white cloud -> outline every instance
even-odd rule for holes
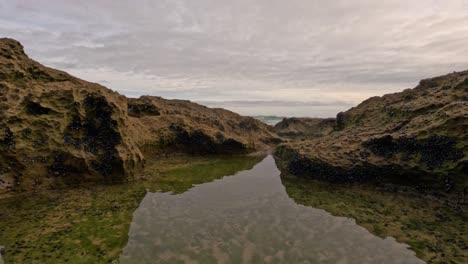
[[[318,102],[328,103],[338,102],[332,110],[320,111],[319,115],[333,115],[332,111],[346,110],[348,103],[356,103],[370,96],[393,92],[414,86],[421,79],[468,68],[468,14],[468,0],[415,0],[411,1],[395,0],[386,1],[356,0],[321,1],[317,0],[253,0],[223,1],[208,0],[110,1],[60,1],[56,0],[30,1],[0,0],[0,35],[16,38],[22,42],[31,56],[47,65],[66,70],[84,79],[99,82],[130,96],[148,94],[202,101],[234,101],[245,100]],[[294,111],[290,109],[272,107],[269,113],[291,115],[279,111]],[[256,114],[258,110],[239,107],[238,112]]]

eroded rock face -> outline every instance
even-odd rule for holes
[[[126,98],[100,85],[89,83],[71,76],[66,73],[48,68],[28,58],[19,42],[9,39],[0,39],[0,192],[11,190],[25,190],[38,187],[46,187],[69,182],[79,182],[87,180],[112,180],[131,176],[143,163],[143,156],[128,131],[127,103]]]
[[[399,183],[411,183],[427,185],[446,190],[467,188],[468,184],[468,177],[466,169],[468,146],[468,70],[422,81],[416,88],[393,94],[368,99],[356,107],[337,115],[335,127],[333,131],[323,136],[290,143],[279,147],[275,153],[286,163],[284,167],[291,173],[302,176],[342,182],[369,180],[395,180]]]
[[[68,125],[64,137],[64,144],[70,144],[76,148],[92,154],[97,158],[91,162],[92,168],[101,175],[106,176],[114,175],[115,176],[121,176],[125,175],[125,169],[122,161],[118,157],[118,153],[117,146],[122,143],[122,137],[119,131],[118,122],[112,118],[114,110],[105,97],[92,94],[86,96],[82,102],[82,106],[84,109],[84,116],[74,115],[71,121]]]

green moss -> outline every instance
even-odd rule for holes
[[[398,241],[411,246],[418,256],[429,263],[439,263],[443,262],[458,263],[468,263],[467,245],[468,237],[468,217],[465,212],[467,208],[460,210],[453,208],[455,200],[438,200],[433,197],[425,197],[420,194],[389,192],[379,190],[372,186],[352,185],[339,185],[297,178],[283,175],[282,180],[288,194],[292,198],[298,203],[323,209],[334,215],[353,218],[361,225],[380,237],[394,236]]]
[[[156,176],[158,186],[157,188],[164,191],[171,191],[177,193],[181,193],[192,187],[194,185],[215,180],[220,178],[220,176],[231,175],[243,168],[245,169],[252,168],[259,160],[255,158],[239,156],[240,157],[233,157],[228,159],[224,158],[213,158],[215,157],[198,158],[195,160],[188,158],[185,160],[185,164],[174,165],[177,166],[184,166],[174,168],[166,172],[162,172],[158,171],[159,166],[157,162],[147,168],[146,173],[152,177]]]
[[[118,258],[128,239],[128,232],[134,212],[148,191],[171,191],[179,194],[189,189],[195,184],[212,181],[221,177],[234,174],[238,171],[252,168],[260,159],[248,157],[215,158],[179,156],[159,160],[149,165],[145,172],[145,178],[128,184],[100,185],[42,192],[34,195],[28,194],[0,200],[0,245],[5,246],[2,255],[6,263],[109,263]]]
[[[412,250],[415,251],[418,256],[424,256],[426,251],[428,251],[430,248],[430,243],[426,240],[411,240],[407,242],[411,247]]]

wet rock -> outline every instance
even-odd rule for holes
[[[457,143],[456,139],[445,136],[436,135],[432,135],[426,140],[425,140],[420,144],[421,160],[423,162],[430,168],[437,168],[441,166],[443,162],[447,161],[454,162],[461,160],[464,156],[463,150],[455,147]]]
[[[170,126],[171,130],[175,132],[176,136],[176,143],[185,151],[194,154],[239,154],[247,152],[247,147],[242,143],[231,138],[220,137],[218,138],[213,138],[202,131],[198,130],[190,132],[179,126]]]
[[[85,160],[74,156],[69,153],[63,152],[58,152],[53,155],[53,163],[49,167],[49,173],[56,177],[65,177],[74,175],[76,176],[82,173],[86,173],[87,166]]]
[[[247,147],[242,143],[233,139],[232,139],[228,138],[230,139],[225,139],[220,142],[222,142],[220,148],[220,150],[218,150],[218,153],[235,154],[239,154],[246,153],[247,151]]]
[[[371,139],[363,143],[363,146],[367,148],[376,155],[389,158],[402,152],[408,160],[411,154],[411,156],[419,154],[420,158],[419,161],[425,163],[428,167],[432,169],[440,167],[444,161],[456,162],[464,157],[463,152],[461,149],[456,148],[456,140],[447,136],[437,135],[432,135],[426,139],[418,139],[414,137],[403,137],[394,139],[389,135],[385,136]]]
[[[363,146],[367,148],[375,154],[381,156],[386,157],[390,157],[394,154],[395,148],[392,136],[388,135],[385,136],[380,138],[375,138],[363,143]]]
[[[103,96],[89,95],[84,99],[84,106],[86,113],[82,126],[82,137],[81,141],[85,150],[97,156],[96,160],[91,163],[94,169],[104,176],[122,174],[124,170],[122,166],[122,162],[118,157],[118,153],[116,149],[117,145],[121,143],[121,136],[117,128],[117,123],[112,117],[113,109]],[[76,124],[71,126],[77,128]]]

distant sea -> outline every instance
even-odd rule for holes
[[[252,117],[261,121],[269,125],[271,125],[273,126],[280,122],[284,117],[276,116],[252,116]]]

